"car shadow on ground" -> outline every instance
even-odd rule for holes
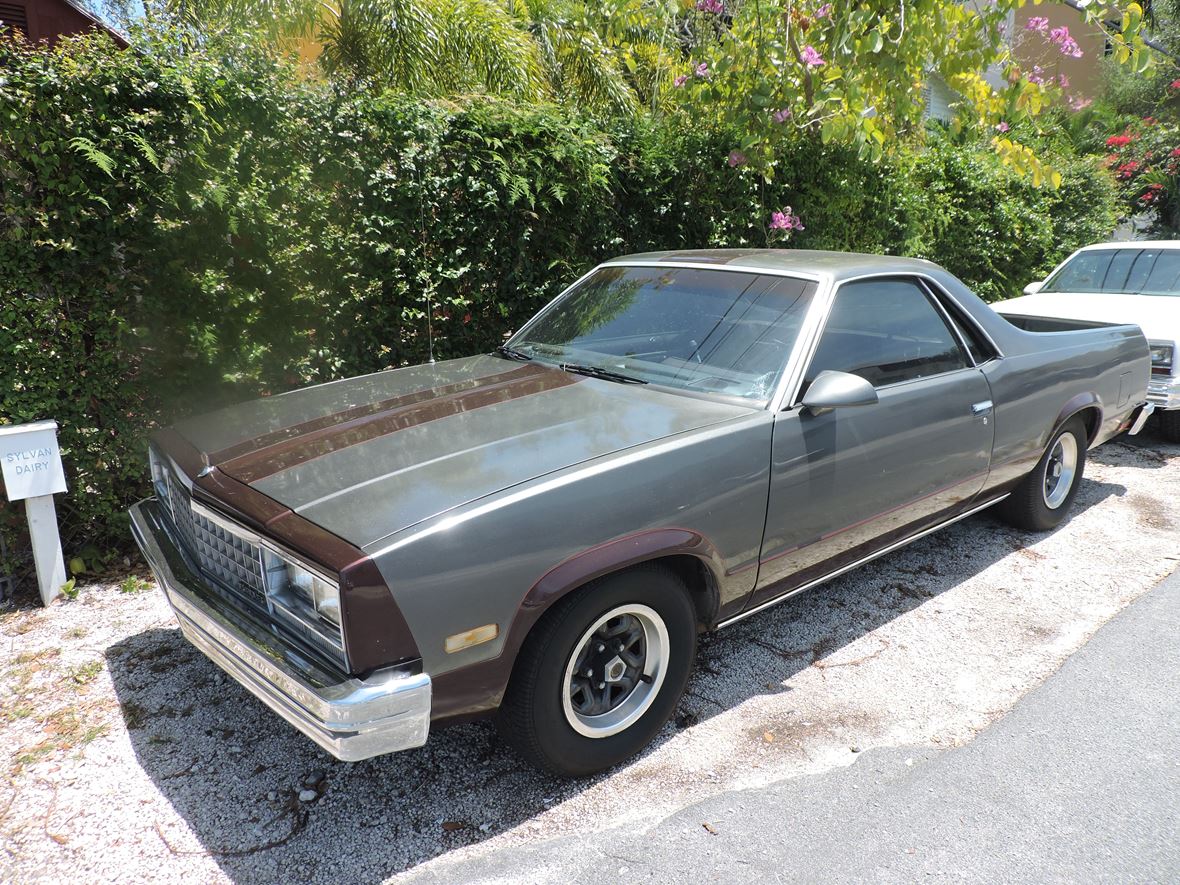
[[[173,629],[150,629],[110,646],[105,654],[133,747],[141,766],[183,821],[156,825],[157,835],[174,855],[208,854],[230,880],[283,879],[373,882],[517,826],[588,789],[611,773],[573,783],[532,771],[504,745],[491,723],[467,724],[433,733],[424,748],[359,763],[339,763],[324,754],[211,664]],[[791,676],[839,652],[844,646],[943,593],[1038,538],[1007,528],[984,512],[715,634],[702,637],[694,677],[676,714],[643,757],[656,753],[682,730],[761,695],[784,691]],[[1078,507],[1090,507],[1108,496],[1126,494],[1122,486],[1086,480],[1079,490]]]

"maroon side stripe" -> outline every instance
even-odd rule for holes
[[[218,465],[218,469],[241,482],[248,484],[330,453],[412,427],[488,406],[574,384],[580,379],[560,370],[535,366],[524,366],[510,378],[472,389],[439,396],[435,390],[430,398],[310,432],[291,440],[247,453]]]
[[[263,434],[209,454],[210,463],[220,464],[305,435],[392,410],[518,377],[530,372],[534,374],[540,370],[534,365],[512,367],[509,371],[459,381],[356,406]]]

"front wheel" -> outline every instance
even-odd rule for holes
[[[1033,531],[1047,531],[1056,527],[1062,522],[1077,492],[1084,470],[1088,437],[1083,421],[1076,417],[1066,422],[1053,437],[1037,465],[997,507],[998,514],[1013,527]]]
[[[561,776],[584,776],[606,769],[636,754],[647,745],[672,714],[686,686],[696,649],[696,610],[682,581],[666,568],[648,564],[594,581],[559,602],[531,632],[518,658],[498,717],[502,734],[521,755],[534,764]]]

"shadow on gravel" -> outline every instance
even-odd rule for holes
[[[1180,445],[1165,441],[1159,431],[1157,419],[1153,417],[1141,433],[1134,437],[1123,435],[1089,452],[1087,459],[1102,464],[1123,464],[1128,456],[1135,458],[1137,467],[1149,469],[1159,469],[1167,467],[1170,461],[1180,457]]]
[[[491,724],[477,723],[440,730],[421,749],[360,763],[340,763],[328,757],[214,667],[173,629],[152,629],[107,648],[107,661],[137,759],[188,827],[156,830],[163,843],[176,855],[208,854],[233,881],[268,879],[346,882],[378,880],[514,827],[593,786],[609,774],[581,782],[563,782],[528,769],[500,740]],[[1036,539],[978,515],[719,633],[703,637],[693,678],[678,711],[645,755],[655,753],[680,730],[762,695],[788,690],[785,682],[807,666],[834,666],[842,647],[934,598]],[[1122,486],[1085,481],[1077,503],[1083,508],[1126,491]],[[300,802],[299,791],[311,788],[317,797]],[[828,727],[839,728],[839,715],[834,710]],[[734,753],[740,752],[742,735],[734,735]]]

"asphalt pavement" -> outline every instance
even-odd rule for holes
[[[514,847],[459,863],[434,865],[409,880],[439,882],[535,881],[540,882],[1180,882],[1180,575],[1178,571],[1114,618],[1057,671],[998,722],[965,746],[947,750],[892,748],[864,752],[848,767],[710,798],[645,827],[608,830]]]

